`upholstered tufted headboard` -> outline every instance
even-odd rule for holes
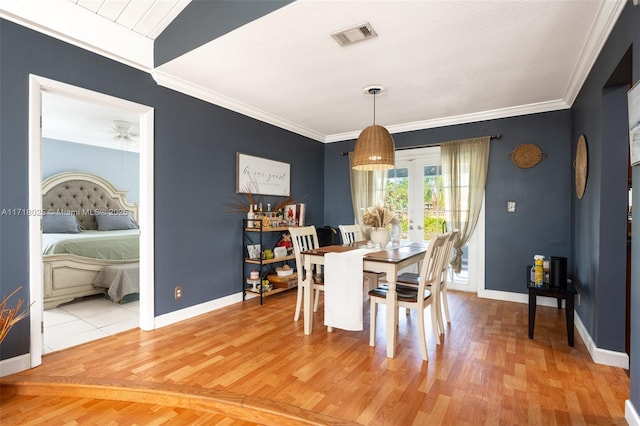
[[[96,209],[100,212],[110,212],[120,214],[124,211],[129,211],[137,221],[138,217],[138,205],[126,202],[125,197],[126,191],[117,190],[113,185],[106,180],[98,176],[84,172],[65,172],[50,177],[43,181],[42,188],[42,206],[44,211],[73,212],[84,229],[97,229],[95,215]]]

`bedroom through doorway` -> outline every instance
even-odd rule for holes
[[[46,216],[43,221],[44,321],[44,354],[56,351],[131,329],[139,327],[139,248],[138,209],[140,201],[139,192],[140,147],[139,114],[97,103],[84,101],[45,91],[42,95],[42,133],[41,158],[43,186],[43,210],[56,212],[53,217]],[[80,225],[80,230],[73,226],[67,230],[58,219]],[[75,217],[56,217],[62,213],[69,213]]]
[[[29,182],[29,206],[32,211],[48,212],[29,219],[30,241],[30,293],[32,302],[30,359],[32,368],[42,363],[42,355],[137,327],[147,330],[153,329],[153,109],[143,105],[36,76],[31,76],[30,85]]]

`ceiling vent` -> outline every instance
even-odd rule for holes
[[[370,23],[366,22],[365,23],[359,24],[353,27],[336,32],[331,35],[342,47],[356,43],[365,40],[372,38],[377,37],[377,33],[375,31],[372,27]]]

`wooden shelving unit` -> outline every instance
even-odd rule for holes
[[[252,244],[260,244],[261,251],[265,249],[265,241],[268,239],[269,245],[277,243],[273,233],[280,233],[288,231],[288,227],[251,227],[247,226],[249,219],[243,219],[243,263],[242,267],[243,287],[243,300],[246,300],[246,295],[249,294],[259,296],[261,306],[265,297],[285,291],[295,287],[284,288],[274,287],[268,291],[262,291],[262,286],[259,287],[261,291],[256,291],[252,290],[252,285],[247,283],[247,276],[246,265],[256,265],[260,275],[260,280],[265,279],[268,272],[264,270],[265,265],[272,265],[280,263],[286,263],[295,259],[295,255],[289,255],[277,258],[263,259],[262,258],[254,259],[248,257],[247,245]]]

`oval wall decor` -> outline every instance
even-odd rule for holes
[[[530,143],[525,143],[527,144],[522,144],[515,148],[513,152],[510,155],[511,159],[516,166],[522,168],[529,168],[533,167],[539,163],[545,156],[542,151],[537,145]]]
[[[574,162],[575,174],[575,186],[578,199],[582,199],[585,193],[588,171],[588,154],[587,150],[586,139],[584,135],[580,135],[578,141],[576,149],[576,157]]]

